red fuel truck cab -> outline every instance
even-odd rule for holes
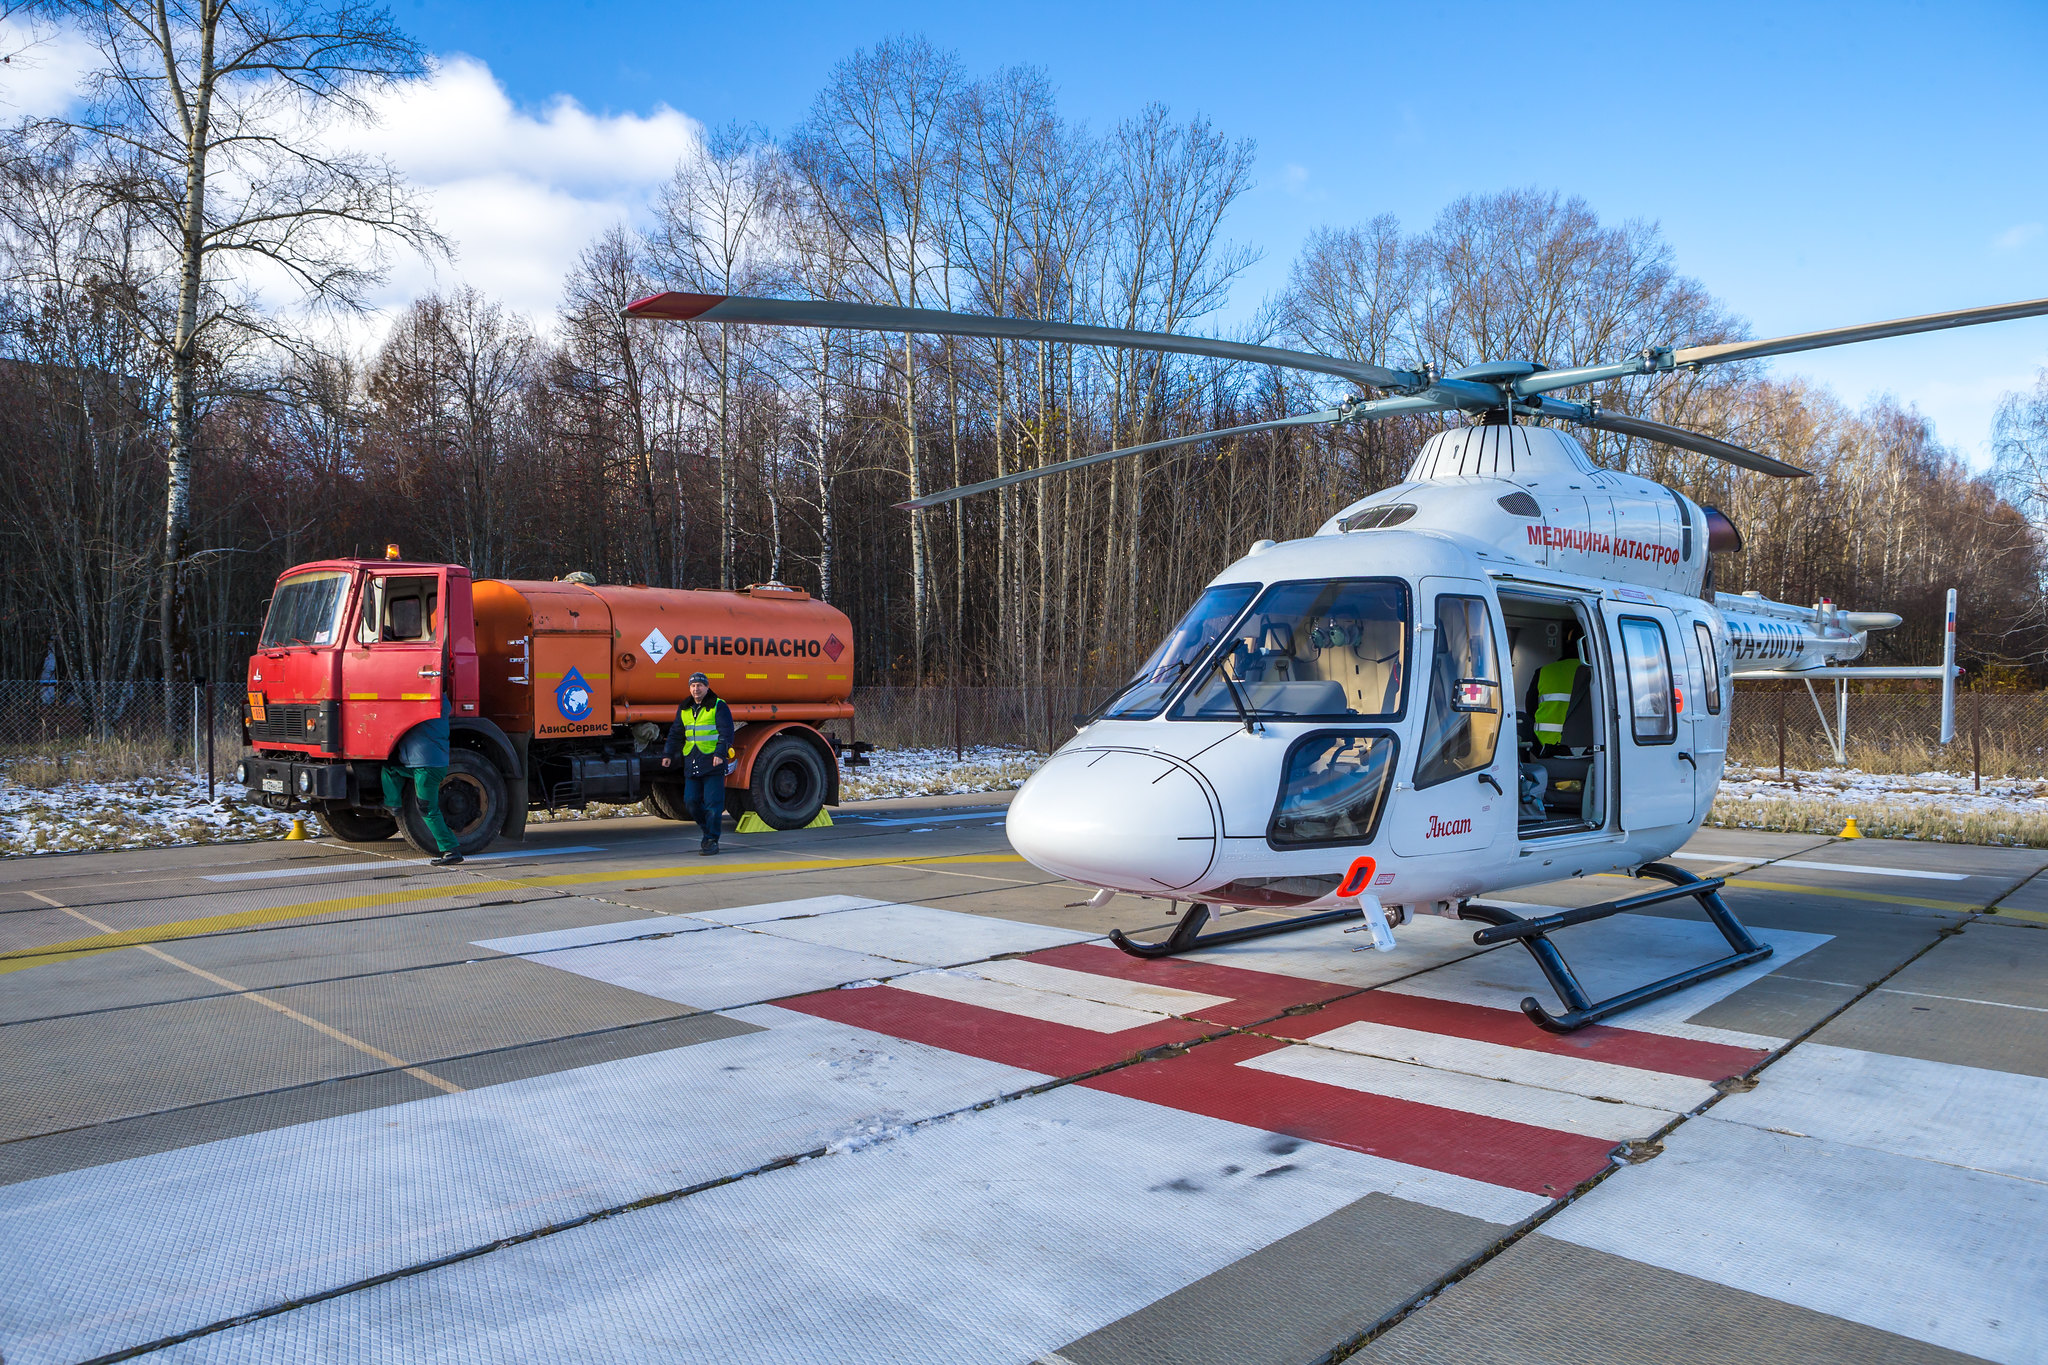
[[[248,675],[242,780],[255,798],[278,810],[313,810],[336,837],[355,843],[400,834],[425,852],[433,846],[409,792],[404,811],[384,807],[380,771],[411,729],[450,710],[451,755],[441,808],[466,855],[499,838],[522,839],[528,812],[640,801],[662,818],[682,819],[679,770],[660,767],[661,747],[694,671],[703,671],[731,710],[736,728],[727,809],[753,812],[774,829],[802,828],[839,800],[839,747],[820,728],[826,720],[851,719],[852,633],[846,616],[801,590],[769,583],[734,592],[661,589],[567,581],[475,580],[459,565],[352,559],[301,564],[280,576]],[[866,745],[847,745],[850,764]]]

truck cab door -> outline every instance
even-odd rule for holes
[[[410,567],[387,572],[371,571],[364,586],[356,619],[352,622],[343,664],[348,754],[352,757],[388,759],[407,730],[424,721],[441,717],[447,670],[448,640],[446,571]]]
[[[1619,817],[1622,829],[1632,831],[1690,823],[1694,815],[1698,777],[1697,756],[1692,752],[1691,717],[1679,709],[1680,667],[1689,644],[1679,636],[1677,620],[1668,609],[1645,603],[1606,601],[1601,606],[1615,671],[1620,756]]]

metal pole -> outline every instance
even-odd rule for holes
[[[213,682],[210,676],[205,680],[206,745],[208,799],[209,805],[215,801],[215,723],[216,713]]]
[[[1838,765],[1846,765],[1846,754],[1848,683],[1846,678],[1836,679],[1837,719],[1835,737],[1835,756]]]
[[[1972,743],[1973,765],[1973,792],[1981,792],[1981,733],[1983,693],[1973,685],[1972,689],[1974,697]]]
[[[951,652],[953,731],[956,753],[956,763],[964,757],[962,726],[960,679],[959,620],[957,613],[952,633]]]
[[[1940,744],[1946,745],[1954,739],[1954,698],[1957,591],[1952,588],[1947,591],[1944,639],[1943,670],[1941,696]]]
[[[191,749],[191,764],[196,768],[200,759],[200,692],[201,684],[199,679],[193,679],[192,706]]]
[[[1786,714],[1785,691],[1782,686],[1778,689],[1777,738],[1778,762],[1778,774],[1781,782],[1786,781],[1786,763],[1785,759],[1786,737]]]

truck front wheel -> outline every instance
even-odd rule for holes
[[[824,760],[813,745],[795,734],[783,733],[771,739],[756,758],[751,771],[748,795],[752,810],[774,830],[802,829],[816,818],[823,805],[827,780]]]
[[[506,821],[509,803],[503,778],[489,759],[473,751],[459,748],[451,750],[449,767],[439,797],[442,816],[457,841],[456,851],[466,856],[481,851],[500,835]],[[398,830],[414,849],[430,855],[439,852],[421,814],[415,792],[407,786]]]
[[[643,807],[658,818],[671,821],[680,821],[689,818],[683,808],[681,783],[656,781],[649,784],[643,802]]]
[[[387,813],[357,810],[338,801],[323,803],[318,816],[334,838],[351,843],[384,842],[397,833],[397,821]]]

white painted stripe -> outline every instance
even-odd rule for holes
[[[712,926],[701,932],[679,933],[667,938],[600,944],[546,952],[529,960],[662,999],[712,1011],[896,975],[904,969],[901,962],[725,926]]]
[[[2028,1012],[2048,1013],[2048,1008],[1975,998],[1903,990],[1879,986],[1876,993],[1891,994],[1991,1006]]]
[[[1707,922],[1626,913],[1600,921],[1568,927],[1551,935],[1593,998],[1605,998],[1728,954],[1726,940]],[[1828,941],[1831,936],[1789,930],[1752,928],[1753,935],[1774,947],[1774,956],[1630,1010],[1607,1021],[1613,1025],[1671,1036],[1763,1049],[1776,1048],[1784,1039],[1686,1022],[1691,1016]],[[1532,995],[1553,1009],[1563,1008],[1530,955],[1518,946],[1506,945],[1428,973],[1389,983],[1386,990],[1507,1010],[1518,1010],[1521,998]]]
[[[799,918],[755,919],[742,926],[755,932],[841,948],[918,965],[947,966],[975,962],[1002,954],[1021,953],[1090,940],[1097,935],[991,916],[970,914],[920,905],[879,903]]]
[[[347,863],[316,861],[292,868],[224,874],[203,875],[204,880],[220,883],[421,866],[429,865],[428,858],[409,858]],[[538,850],[527,849],[466,855],[463,863],[519,859],[538,861],[560,856],[604,852],[605,848],[597,846],[570,846],[556,849]]]
[[[1687,1077],[1360,1020],[1315,1036],[1316,1045],[1462,1073],[1674,1113],[1687,1112],[1716,1094],[1707,1082]]]
[[[1967,880],[1971,874],[1880,867],[1800,860],[1684,852],[1676,852],[1666,856],[1698,861],[1719,863],[1740,862],[1756,866],[1783,867],[1929,880],[1956,881]]]
[[[0,1245],[12,1247],[0,1285],[8,1362],[79,1361],[592,1212],[860,1137],[883,1125],[957,1110],[1036,1083],[1037,1074],[780,1010],[748,1013],[776,1024],[771,1030],[185,1148],[0,1187]],[[401,1320],[314,1357],[421,1358]],[[910,1235],[888,1222],[868,1230],[880,1247]],[[469,1323],[480,1332],[496,1314],[484,1312]],[[756,1303],[763,1322],[777,1317],[771,1304]],[[984,1150],[974,1189],[990,1175]],[[589,1358],[564,1345],[560,1358]],[[620,1283],[616,1264],[603,1288]]]
[[[955,972],[930,971],[895,977],[888,982],[890,987],[931,997],[1106,1034],[1163,1022],[1164,1015],[1067,995],[1054,994]]]
[[[720,1361],[725,1365],[1031,1362],[1376,1191],[1512,1225],[1543,1207],[1539,1197],[1310,1143],[1276,1156],[1266,1133],[1072,1085],[797,1166],[253,1322],[207,1340],[216,1360],[312,1359],[383,1354],[419,1358]]]
[[[1239,1066],[1353,1090],[1555,1130],[1615,1141],[1649,1136],[1671,1120],[1671,1113],[1627,1104],[1608,1103],[1546,1089],[1299,1044],[1242,1062]]]
[[[2048,1079],[1809,1042],[1795,1049],[1761,1074],[1757,1090],[1731,1096],[1711,1112],[1718,1118],[1938,1162],[2048,1183],[2048,1149],[2040,1141],[2043,1115],[2048,1115]]]
[[[715,923],[734,925],[746,925],[781,919],[792,919],[886,905],[892,903],[884,900],[846,895],[825,895],[820,896],[727,908],[690,911],[691,917]]]
[[[1374,987],[1407,975],[1497,949],[1483,950],[1474,946],[1471,936],[1478,925],[1426,915],[1396,930],[1397,950],[1392,952],[1351,951],[1366,937],[1343,932],[1358,922],[1338,922],[1281,935],[1190,953],[1185,959],[1361,988]],[[1228,914],[1210,928],[1244,927],[1295,913],[1284,911],[1275,916],[1252,912]]]
[[[901,818],[887,818],[859,814],[839,817],[843,820],[853,820],[865,825],[875,827],[886,827],[926,825],[942,822],[973,820],[991,820],[992,813],[989,809],[957,814],[923,815]],[[996,823],[1003,822],[999,818]]]
[[[1159,1013],[1184,1015],[1229,1002],[1229,998],[1014,959],[977,964],[968,973],[987,980],[1005,982],[1039,991],[1065,995]]]
[[[1542,1227],[1550,1236],[1994,1361],[2020,1365],[2048,1359],[2048,1238],[2048,1186],[1838,1143],[1790,1136],[1718,1119],[1711,1113],[1677,1128],[1657,1159],[1621,1169]]]
[[[714,927],[697,918],[678,915],[662,915],[645,919],[568,928],[472,942],[474,946],[511,955],[546,953],[563,949],[618,942],[652,935],[703,931]]]

